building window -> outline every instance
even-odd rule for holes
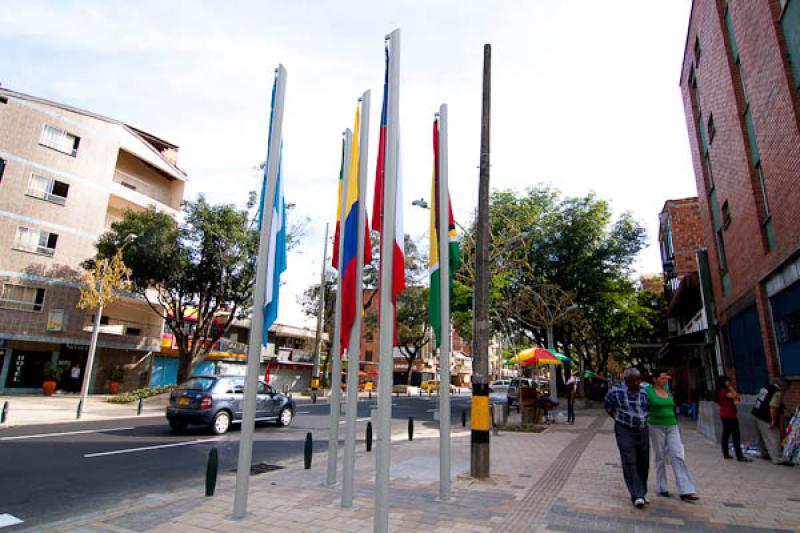
[[[0,292],[0,308],[37,312],[41,312],[44,300],[45,289],[28,287],[9,283],[4,283]]]
[[[723,229],[727,229],[730,225],[731,221],[731,217],[730,212],[728,201],[727,200],[723,202],[722,209],[722,219]]]
[[[710,113],[707,126],[708,134],[708,141],[709,145],[713,143],[713,141],[715,134],[715,126],[713,118],[713,113]]]
[[[699,40],[699,36],[696,36],[696,37],[694,45],[694,53],[695,65],[699,66],[699,64],[701,53],[701,48]]]
[[[69,184],[50,178],[35,174],[31,174],[26,195],[38,198],[60,205],[65,205],[69,190]]]
[[[365,355],[365,360],[368,361],[372,361],[373,359],[373,351],[371,350],[366,350]]]
[[[787,50],[787,54],[795,86],[800,89],[800,0],[782,0],[782,11],[780,23],[783,32]]]
[[[58,236],[57,234],[22,226],[18,226],[17,233],[14,245],[14,249],[20,250],[47,256],[53,256],[55,252]]]
[[[48,125],[44,124],[40,140],[40,144],[56,150],[74,157],[77,155],[80,139],[79,137],[64,130]]]

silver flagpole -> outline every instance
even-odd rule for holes
[[[389,533],[389,504],[391,425],[392,408],[391,401],[392,384],[395,310],[392,301],[393,275],[393,253],[395,234],[396,201],[398,172],[398,141],[400,30],[396,29],[386,39],[390,41],[385,170],[381,248],[380,285],[380,313],[378,415],[378,437],[376,459],[376,469],[374,523],[374,533]]]
[[[439,114],[439,174],[438,193],[439,201],[436,206],[439,212],[438,242],[439,252],[440,289],[440,324],[441,331],[440,354],[440,500],[449,502],[451,493],[450,432],[450,398],[449,394],[450,378],[450,328],[449,237],[449,197],[448,180],[447,105],[441,104]]]
[[[342,176],[342,196],[340,200],[339,243],[338,251],[339,263],[337,275],[337,284],[334,329],[334,337],[332,353],[333,361],[331,373],[331,390],[329,402],[330,413],[329,418],[328,459],[326,484],[330,486],[335,485],[337,480],[338,444],[338,438],[339,421],[341,413],[341,323],[342,301],[341,295],[342,285],[344,238],[344,222],[347,191],[347,176],[350,163],[350,155],[352,139],[352,133],[350,129],[346,129],[344,133],[345,140]]]
[[[358,184],[358,210],[357,237],[356,290],[355,301],[356,317],[350,332],[348,355],[346,422],[343,475],[342,507],[348,508],[352,506],[354,483],[356,424],[358,393],[358,375],[360,358],[361,314],[363,295],[363,277],[365,222],[365,195],[368,152],[370,97],[370,91],[368,90],[361,96]]]
[[[249,337],[244,405],[237,468],[233,515],[233,519],[242,519],[246,514],[250,469],[251,465],[256,401],[256,392],[260,368],[261,350],[263,338],[264,309],[266,284],[273,280],[266,280],[268,255],[272,227],[272,213],[275,200],[277,177],[281,156],[280,151],[287,72],[280,64],[276,70],[277,84],[272,121],[272,135],[268,149],[267,180],[263,201],[263,206],[256,272],[256,279]]]

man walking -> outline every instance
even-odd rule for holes
[[[784,412],[783,394],[788,387],[788,382],[784,379],[778,378],[773,383],[761,388],[753,407],[752,413],[763,457],[768,458],[775,464],[780,465],[792,466],[791,462],[784,459],[781,449],[781,438],[784,429],[783,410]]]
[[[620,454],[624,479],[634,506],[641,509],[650,501],[646,498],[649,467],[649,433],[647,424],[648,408],[646,385],[642,384],[640,372],[634,368],[629,368],[624,371],[623,383],[617,384],[606,394],[604,404],[606,411],[615,421],[615,435]]]

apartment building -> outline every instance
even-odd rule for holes
[[[78,309],[81,262],[95,254],[95,242],[127,209],[138,210],[151,206],[177,217],[183,196],[186,174],[176,166],[177,146],[117,120],[55,102],[0,88],[0,393],[33,392],[40,390],[44,365],[49,362],[68,370],[76,362],[83,369],[86,363],[93,313]],[[114,366],[125,366],[128,371],[125,386],[129,388],[143,385],[148,356],[161,348],[162,322],[145,302],[128,294],[104,309],[90,392],[106,392],[109,372]],[[75,388],[66,379],[60,388]]]
[[[680,80],[699,199],[700,212],[717,316],[724,372],[735,379],[739,392],[754,393],[770,379],[783,376],[792,382],[786,397],[789,407],[800,405],[800,186],[800,0],[693,0]]]

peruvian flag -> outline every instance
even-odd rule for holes
[[[372,228],[380,233],[381,243],[385,236],[383,232],[384,200],[384,185],[386,154],[386,142],[388,91],[390,53],[387,46],[386,51],[386,66],[378,148],[375,189],[372,216]],[[397,152],[398,158],[397,181],[395,201],[395,215],[392,288],[392,302],[396,310],[397,295],[405,289],[404,252],[403,214],[401,168],[399,162],[399,145]],[[395,328],[395,342],[396,340],[396,326]]]

